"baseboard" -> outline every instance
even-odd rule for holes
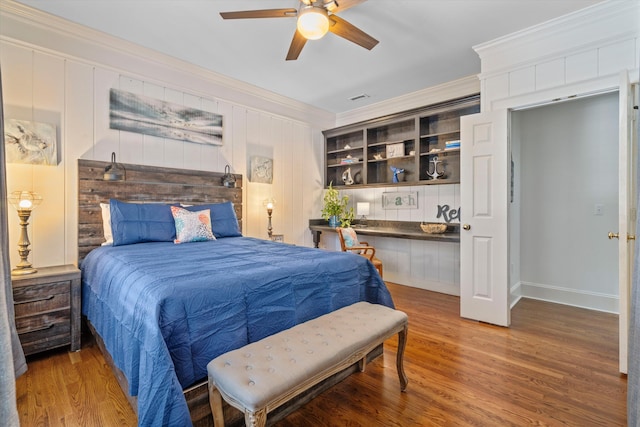
[[[384,271],[384,280],[387,281],[402,285],[426,290],[456,296],[460,296],[460,288],[459,284],[425,280],[414,277],[409,277],[404,275],[394,274],[395,273]]]
[[[509,302],[510,300],[510,309],[514,309],[512,308],[519,302],[522,297],[522,293],[521,284],[523,282],[517,282],[517,283],[513,285],[510,289]]]
[[[529,298],[567,305],[595,310],[610,313],[619,314],[619,296],[613,295],[605,294],[561,287],[529,282],[521,281],[511,287],[511,308],[515,305],[520,298]]]

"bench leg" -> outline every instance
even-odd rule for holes
[[[404,352],[406,345],[408,328],[408,324],[406,324],[403,330],[399,332],[398,337],[397,360],[397,370],[401,386],[401,391],[405,391],[408,384],[408,380],[406,375],[404,371],[403,362]]]
[[[222,398],[220,393],[210,380],[209,385],[209,391],[210,405],[214,421],[214,427],[224,427],[224,418],[222,406]]]
[[[246,427],[264,427],[266,424],[267,414],[266,407],[255,412],[253,412],[246,410],[245,413],[245,423]]]
[[[366,354],[363,358],[358,361],[358,367],[360,372],[365,372],[366,366],[367,357]]]

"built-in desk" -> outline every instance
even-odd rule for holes
[[[398,221],[372,220],[355,220],[352,225],[358,235],[366,235],[382,237],[388,237],[419,240],[426,240],[444,242],[460,242],[459,228],[459,224],[448,224],[448,228],[446,232],[441,234],[430,234],[423,232],[420,226],[420,222]],[[311,219],[309,222],[309,227],[313,236],[314,247],[319,247],[321,233],[324,231],[331,232],[336,232],[335,228],[328,226],[327,220],[321,219]]]

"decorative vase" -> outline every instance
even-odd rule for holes
[[[329,223],[328,221],[330,227],[338,227],[339,223],[338,217],[334,215],[334,216],[329,217]]]

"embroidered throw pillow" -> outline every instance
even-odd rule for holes
[[[356,246],[359,246],[358,238],[356,233],[354,229],[352,228],[342,228],[341,231],[345,244],[346,247],[349,248]]]
[[[178,244],[181,243],[196,242],[212,240],[216,240],[211,228],[210,209],[193,212],[187,210],[176,206],[172,206],[171,211],[175,222],[176,236],[174,243]]]

